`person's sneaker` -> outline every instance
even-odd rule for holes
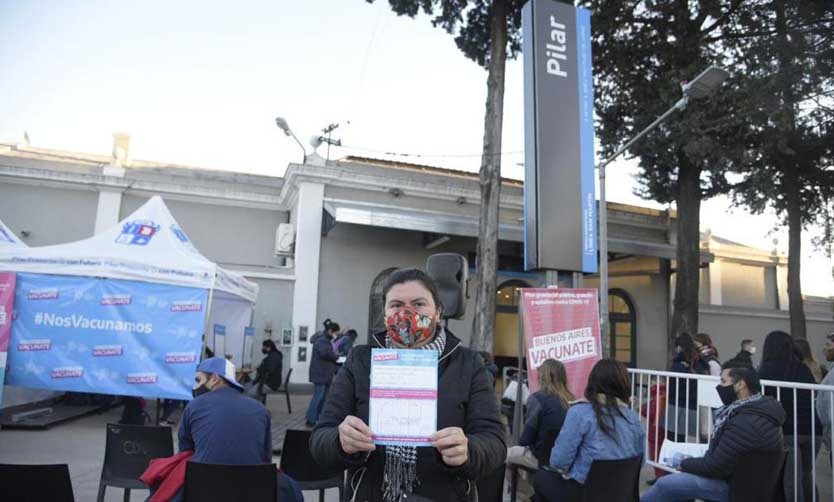
[[[305,423],[307,427],[311,428],[315,427],[315,422],[306,421]]]
[[[160,423],[165,425],[172,426],[176,426],[176,421],[169,419],[165,420],[161,420],[161,422]]]

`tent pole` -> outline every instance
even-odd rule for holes
[[[207,303],[206,313],[204,321],[203,339],[202,348],[199,360],[202,361],[206,351],[207,343],[207,339],[208,325],[210,317],[211,312],[211,308],[213,300],[213,295],[214,289],[210,287],[209,291]]]
[[[249,327],[252,327],[254,332],[254,315],[255,305],[253,302],[250,307],[250,318]],[[246,337],[244,334],[243,341],[242,356],[241,363],[241,367],[244,367],[246,363],[245,359]],[[250,366],[251,368],[252,358],[253,358],[251,353],[254,349],[255,335],[253,331],[252,340],[252,347],[250,347]]]

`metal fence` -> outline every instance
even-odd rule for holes
[[[708,443],[713,429],[713,413],[722,405],[715,389],[720,379],[715,376],[636,369],[628,369],[631,376],[631,408],[641,416],[645,428],[647,463],[657,469],[674,472],[672,467],[660,462],[659,456],[663,442],[667,438],[674,441],[694,443]],[[820,500],[819,487],[834,494],[834,478],[831,474],[831,446],[834,435],[830,426],[830,417],[834,417],[834,386],[762,380],[762,392],[782,402],[786,415],[793,417],[793,433],[785,432],[785,447],[788,451],[784,479],[787,492],[792,492],[793,502],[816,502]],[[810,431],[800,430],[806,420],[805,410],[810,414]],[[810,496],[807,500],[802,495],[803,483],[810,484]],[[803,457],[811,457],[810,466],[803,465]],[[826,424],[820,419],[820,415],[829,417]],[[820,410],[818,404],[822,397],[824,405]],[[826,455],[819,455],[822,449]]]

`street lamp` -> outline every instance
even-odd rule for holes
[[[276,117],[275,120],[276,126],[282,130],[286,136],[291,136],[299,146],[302,150],[303,154],[303,162],[306,162],[307,158],[306,154],[306,150],[302,144],[290,128],[287,120],[282,117]]]
[[[707,97],[720,87],[723,82],[729,77],[729,73],[724,69],[714,66],[710,66],[691,81],[682,83],[681,87],[683,95],[675,104],[648,126],[618,149],[613,155],[599,164],[599,182],[600,188],[599,211],[599,253],[600,293],[600,333],[605,341],[603,346],[608,348],[607,356],[611,356],[611,350],[609,346],[608,325],[609,310],[608,305],[608,252],[607,229],[607,210],[605,182],[606,178],[606,166],[612,162],[633,145],[637,141],[664,121],[676,111],[684,111],[690,99],[702,99]]]

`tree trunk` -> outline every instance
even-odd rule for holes
[[[505,0],[495,0],[492,5],[490,32],[491,45],[489,58],[483,151],[480,173],[480,205],[479,234],[476,263],[476,279],[477,283],[476,308],[470,345],[474,349],[492,352],[494,339],[495,312],[497,283],[497,255],[500,188],[501,145],[502,135],[504,83],[507,52],[507,16]]]
[[[804,312],[804,302],[801,287],[801,238],[802,228],[798,181],[794,172],[786,173],[785,179],[786,198],[789,240],[788,267],[788,276],[787,285],[789,305],[791,335],[797,338],[806,339],[806,320]]]
[[[678,191],[676,199],[677,211],[676,278],[674,300],[674,307],[670,337],[671,341],[682,333],[696,334],[698,329],[699,284],[700,274],[700,206],[701,202],[700,169],[694,165],[686,158],[684,153],[679,152],[678,157],[679,166]]]
[[[782,86],[782,102],[783,112],[777,124],[787,144],[776,144],[779,167],[783,174],[783,186],[785,193],[789,235],[788,278],[788,292],[791,336],[806,339],[806,324],[801,287],[801,252],[802,210],[800,196],[801,180],[799,176],[796,155],[793,145],[796,140],[796,114],[794,93],[790,83],[794,78],[791,49],[792,42],[788,32],[785,0],[776,0],[774,4],[776,17],[776,28],[780,41],[777,52],[779,60],[779,76]]]

